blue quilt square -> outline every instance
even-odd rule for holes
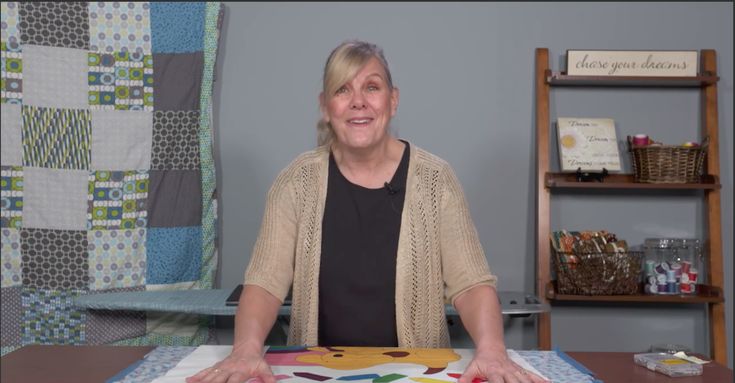
[[[206,4],[202,2],[150,2],[150,11],[152,42],[152,53],[176,53],[195,52],[203,50],[203,44],[205,13]]]
[[[167,284],[199,280],[202,261],[202,236],[201,225],[191,227],[155,228],[148,228],[146,241],[147,253],[147,265],[146,278],[148,284]]]

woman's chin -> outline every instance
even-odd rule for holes
[[[354,140],[356,141],[351,141],[344,145],[347,149],[352,150],[362,151],[371,149],[376,148],[380,146],[378,140]]]

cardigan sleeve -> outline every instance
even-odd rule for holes
[[[442,173],[443,186],[440,209],[440,247],[442,263],[442,272],[445,285],[445,295],[447,302],[453,305],[455,298],[468,289],[480,284],[495,286],[497,282],[497,277],[491,273],[475,226],[472,220],[464,193],[453,169],[446,163]]]
[[[279,174],[268,193],[265,209],[260,229],[244,279],[245,284],[256,285],[263,288],[283,302],[287,295],[293,281],[295,248],[297,229],[297,217],[296,206],[290,167],[288,167]]]

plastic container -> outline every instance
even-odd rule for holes
[[[677,358],[667,353],[642,353],[634,355],[634,362],[649,369],[666,375],[671,377],[692,376],[702,375],[703,369],[701,365]]]
[[[677,352],[682,351],[686,353],[690,353],[690,349],[684,345],[668,343],[661,343],[657,344],[653,344],[651,347],[650,352],[655,353],[663,353],[674,354]]]

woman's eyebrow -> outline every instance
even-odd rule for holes
[[[382,81],[383,77],[380,73],[376,72],[373,72],[375,73],[372,73],[365,77],[368,79],[373,77],[377,77],[381,79]]]

